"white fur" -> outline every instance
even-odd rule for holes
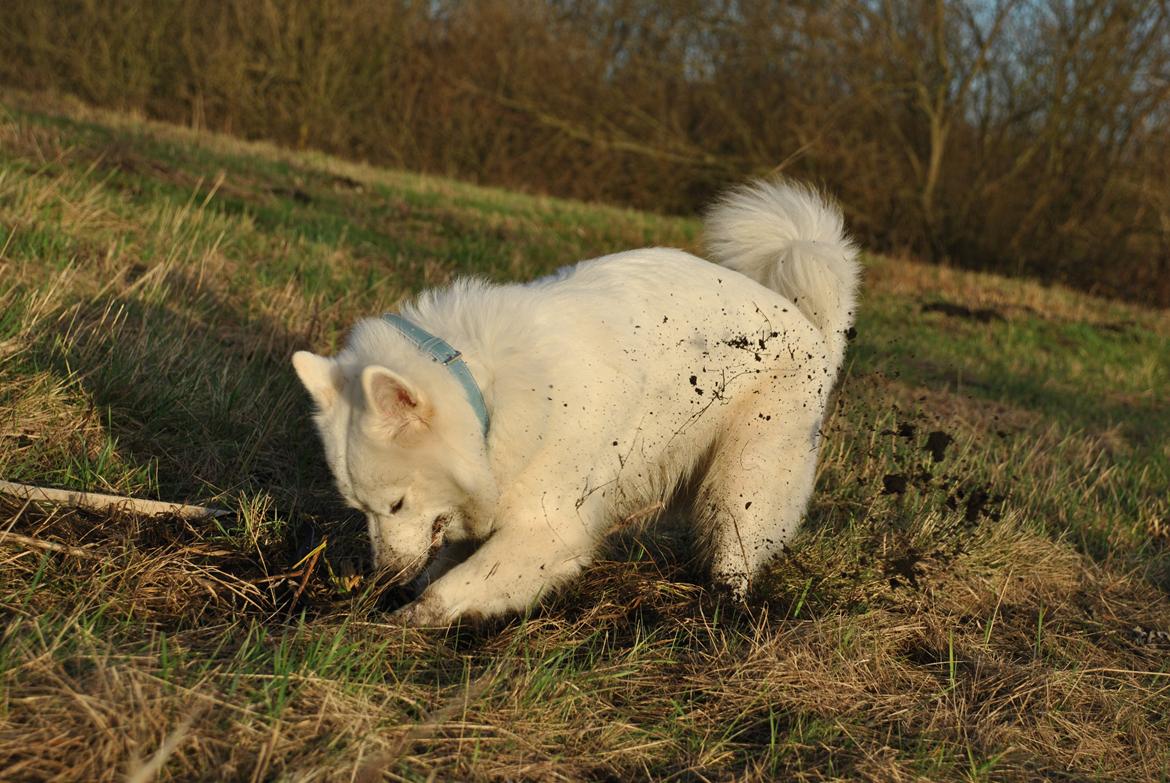
[[[844,355],[846,330],[852,325],[860,273],[854,245],[845,237],[841,212],[816,191],[803,185],[758,182],[729,192],[707,213],[707,244],[712,254],[722,265],[740,272],[790,299],[824,336],[830,348],[831,370],[835,377]]]
[[[418,577],[429,585],[403,615],[419,624],[445,624],[469,614],[489,616],[523,609],[582,570],[612,522],[670,497],[680,482],[697,472],[700,482],[694,515],[711,547],[713,579],[742,597],[755,574],[797,529],[811,493],[821,424],[828,393],[839,369],[856,298],[858,267],[838,210],[807,188],[777,182],[756,184],[729,194],[711,211],[706,228],[717,266],[680,251],[656,247],[585,261],[528,284],[498,286],[468,279],[424,294],[402,314],[462,351],[492,416],[487,441],[458,381],[377,317],[358,322],[345,349],[331,360],[300,351],[294,358],[295,369],[319,406],[316,420],[331,469],[346,500],[367,513],[375,562],[402,580]],[[429,558],[443,543],[478,542],[463,562]]]

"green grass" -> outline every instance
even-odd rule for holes
[[[1024,282],[868,257],[863,306],[827,433],[817,491],[804,532],[775,564],[749,610],[707,593],[681,515],[615,536],[604,559],[534,612],[490,628],[424,632],[391,624],[387,610],[401,597],[365,577],[360,526],[337,501],[288,358],[298,348],[333,351],[353,321],[462,274],[525,280],[581,258],[653,243],[699,249],[698,222],[542,198],[367,167],[98,112],[60,99],[8,92],[0,96],[0,479],[219,505],[234,513],[218,522],[103,515],[0,499],[0,779],[517,779],[1155,779],[1170,776],[1170,645],[1156,632],[1170,630],[1170,318],[1161,313]]]

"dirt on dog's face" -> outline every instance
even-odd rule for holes
[[[300,352],[293,358],[294,368],[319,407],[314,417],[334,479],[346,503],[366,515],[374,566],[398,582],[408,581],[422,570],[445,541],[479,537],[483,531],[472,530],[482,498],[493,491],[480,434],[475,427],[455,427],[444,418],[439,401],[397,373],[379,365],[347,369],[342,361]]]

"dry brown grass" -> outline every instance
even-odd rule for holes
[[[773,597],[748,613],[714,602],[686,578],[686,563],[607,561],[533,617],[486,632],[428,633],[387,626],[366,598],[340,599],[318,581],[289,614],[295,579],[271,579],[282,564],[223,545],[211,531],[177,519],[106,518],[7,505],[1,510],[14,531],[101,554],[86,559],[3,544],[3,590],[12,613],[4,641],[9,665],[0,760],[6,778],[118,780],[162,747],[169,754],[163,767],[171,778],[395,779],[421,777],[570,780],[601,776],[777,779],[1068,778],[1154,779],[1164,770],[1170,643],[1143,636],[1170,617],[1170,601],[1140,579],[1103,570],[1060,543],[1026,531],[1014,517],[959,531],[937,517],[896,535],[873,528],[844,552],[831,534],[818,535],[776,566]],[[322,638],[346,659],[305,652]]]
[[[1036,281],[1016,280],[984,272],[976,272],[945,265],[919,263],[911,258],[879,260],[867,269],[866,283],[869,289],[907,297],[924,297],[960,304],[973,309],[988,309],[1003,317],[1034,317],[1117,328],[1136,321],[1148,328],[1163,330],[1170,328],[1170,313],[1165,309],[1134,310],[1126,307],[1115,300],[1087,295],[1060,285],[1047,285]]]

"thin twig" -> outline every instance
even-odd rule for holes
[[[76,557],[87,559],[102,559],[100,555],[86,549],[34,538],[20,534],[6,531],[0,531],[0,544],[6,544],[10,543],[22,545],[27,547],[66,554]]]
[[[295,606],[304,592],[320,557],[327,545],[328,537],[325,536],[317,547],[316,547],[304,558],[293,567],[298,567],[304,563],[303,573],[300,584],[296,592],[290,605],[290,609]]]
[[[249,580],[243,580],[250,584],[255,585],[264,585],[279,582],[284,580],[300,578],[304,574],[301,569],[288,572]]]
[[[4,481],[0,481],[0,492],[27,500],[47,502],[97,511],[119,510],[151,515],[165,514],[188,518],[215,518],[229,515],[230,511],[201,506],[133,498],[122,496],[49,488]]]
[[[1077,671],[1076,674],[1108,674],[1155,677],[1156,678],[1170,678],[1170,672],[1162,671],[1138,670],[1119,668],[1097,667]]]

